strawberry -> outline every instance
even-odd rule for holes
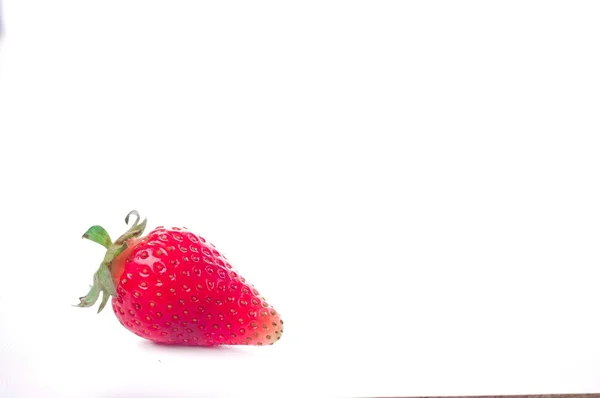
[[[82,236],[104,246],[107,250],[104,260],[94,276],[94,281],[88,294],[80,299],[79,307],[89,307],[95,304],[101,293],[103,297],[97,313],[102,311],[110,297],[113,311],[120,323],[128,330],[143,338],[159,343],[182,345],[212,346],[221,345],[261,345],[272,344],[280,339],[283,329],[283,321],[273,307],[266,302],[253,285],[248,283],[213,245],[185,228],[171,228],[157,227],[146,236],[142,236],[147,220],[139,223],[140,217],[136,211],[131,211],[124,220],[128,224],[130,216],[134,215],[136,220],[127,232],[113,243],[105,229],[96,225],[91,228]]]

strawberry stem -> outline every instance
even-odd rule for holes
[[[114,259],[120,255],[127,247],[127,241],[132,238],[139,237],[143,232],[147,223],[146,219],[139,223],[140,217],[138,212],[134,210],[129,213],[124,220],[128,225],[130,216],[133,215],[137,218],[130,228],[113,243],[112,243],[109,235],[103,227],[97,225],[90,227],[82,237],[88,239],[101,245],[107,249],[105,256],[97,272],[94,274],[93,283],[87,295],[79,298],[80,302],[76,307],[90,307],[94,305],[102,292],[102,300],[97,313],[102,311],[111,296],[116,297],[116,289],[112,277],[110,268]]]

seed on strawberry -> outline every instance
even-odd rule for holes
[[[80,298],[79,307],[89,307],[94,305],[102,292],[102,298],[97,312],[102,312],[110,297],[115,316],[126,329],[143,338],[159,343],[183,345],[213,346],[227,344],[261,345],[272,344],[279,339],[283,331],[283,322],[273,307],[265,301],[256,288],[245,280],[213,245],[185,228],[174,228],[157,227],[146,236],[142,236],[147,220],[140,221],[139,213],[132,210],[125,219],[127,224],[131,216],[135,216],[136,220],[129,229],[113,243],[105,229],[97,225],[90,228],[83,237],[100,244],[107,249],[104,259],[94,277],[92,286],[88,294]],[[251,331],[251,337],[246,335]]]

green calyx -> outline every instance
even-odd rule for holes
[[[136,210],[129,212],[125,219],[126,224],[128,224],[130,216],[135,216],[136,220],[130,228],[113,243],[108,233],[103,227],[97,225],[91,226],[82,237],[98,243],[107,249],[105,256],[98,270],[94,275],[93,279],[93,283],[87,295],[79,298],[80,302],[76,307],[90,307],[94,305],[102,292],[102,300],[97,312],[99,313],[103,310],[110,296],[116,297],[116,290],[111,273],[111,268],[113,260],[127,248],[127,240],[138,237],[142,235],[148,221],[145,219],[140,223],[140,215]]]

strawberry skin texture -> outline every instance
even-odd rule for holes
[[[114,259],[111,270],[117,296],[112,298],[113,311],[121,324],[127,329],[141,337],[158,343],[182,345],[212,346],[221,345],[265,345],[272,344],[279,340],[283,331],[283,322],[273,307],[266,302],[253,285],[249,284],[231,265],[228,261],[211,243],[184,228],[170,228],[158,227],[143,238],[134,238],[127,242],[128,248]]]

